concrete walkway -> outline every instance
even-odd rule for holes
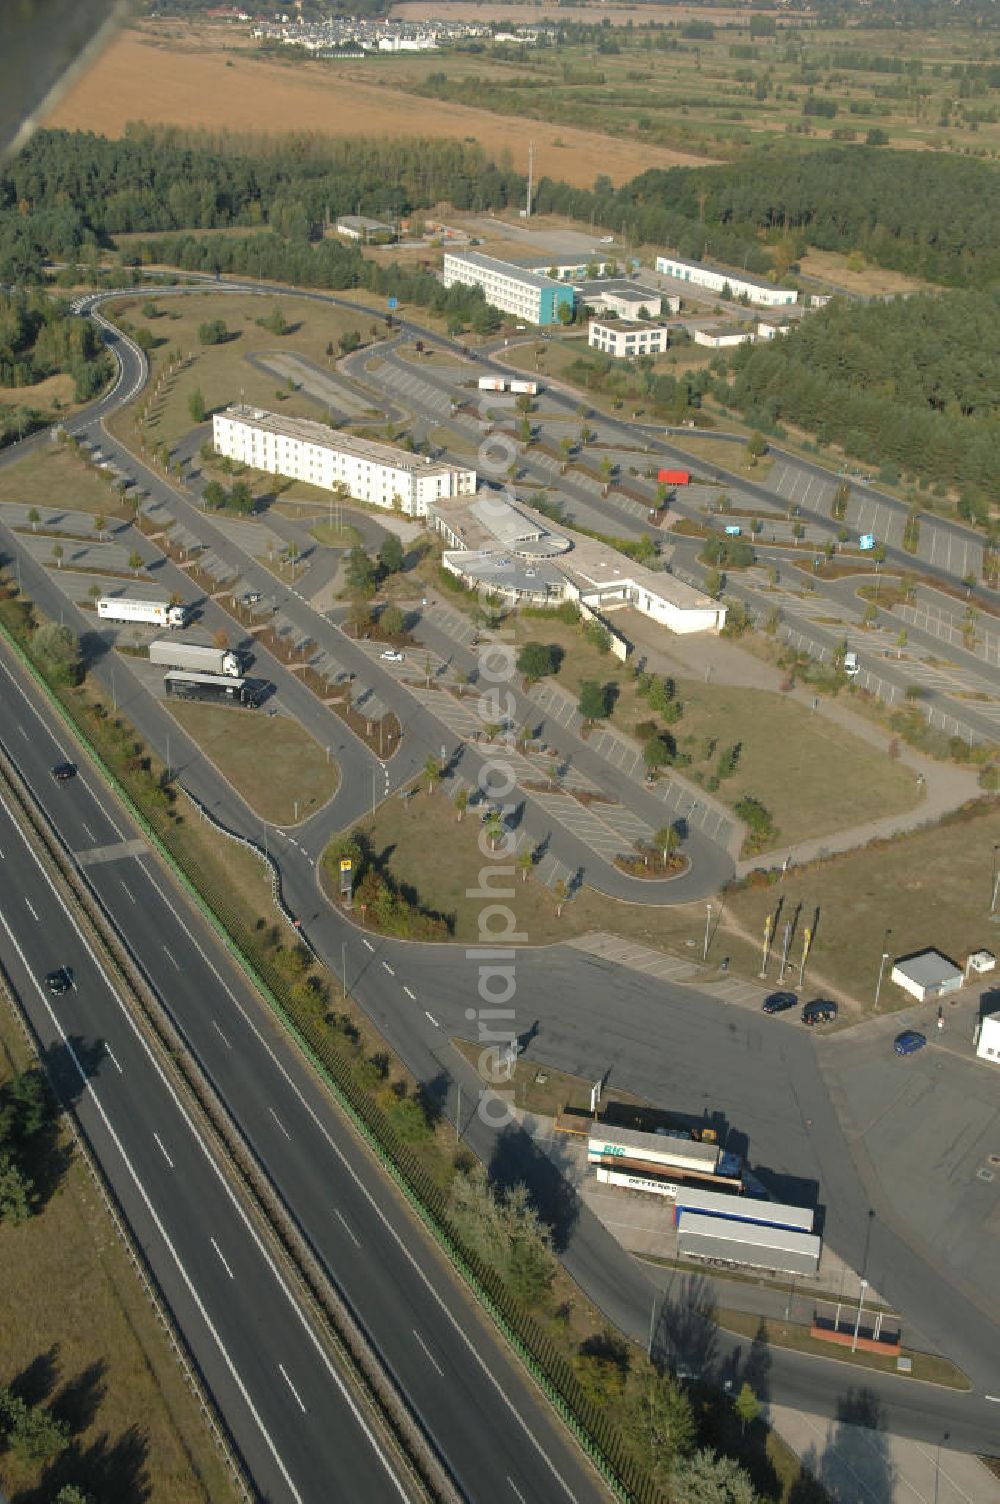
[[[976,771],[928,758],[900,742],[899,763],[911,769],[923,795],[912,809],[737,863],[737,875],[765,867],[801,864],[835,853],[854,849],[876,838],[887,838],[931,824],[980,794]],[[724,639],[704,636],[665,639],[642,618],[631,612],[626,625],[619,614],[619,622],[644,658],[649,670],[666,674],[696,676],[716,682],[780,693],[783,672]],[[842,699],[814,695],[808,688],[799,685],[784,694],[821,718],[840,727],[888,755],[891,733],[856,713]]]

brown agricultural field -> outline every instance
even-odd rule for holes
[[[512,2],[483,5],[475,0],[407,0],[402,0],[390,9],[390,19],[411,22],[432,19],[455,21],[481,21],[496,19],[511,25],[531,25],[543,20],[567,21],[565,8],[555,0],[542,0],[536,4]],[[670,25],[705,19],[704,9],[700,6],[649,3],[632,6],[581,5],[575,8],[571,20],[578,24],[601,24],[606,20],[614,26]],[[746,16],[745,8],[737,6],[729,9],[712,7],[710,20],[718,27],[729,23],[744,24]],[[779,14],[765,11],[761,14]]]
[[[571,126],[519,120],[459,104],[409,97],[384,84],[346,77],[336,66],[319,61],[271,62],[251,56],[245,47],[228,47],[203,32],[197,48],[175,31],[162,34],[148,28],[124,30],[91,68],[65,95],[44,124],[120,136],[129,122],[169,123],[191,127],[227,127],[233,131],[314,132],[333,136],[474,138],[493,154],[509,148],[515,166],[526,169],[529,141],[535,142],[535,173],[590,187],[597,167],[619,183],[650,168],[692,164],[702,160],[670,149],[614,138]]]

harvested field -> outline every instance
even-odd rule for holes
[[[474,138],[493,154],[509,148],[515,165],[526,171],[528,142],[535,141],[535,172],[590,188],[597,165],[616,182],[622,182],[650,168],[699,163],[704,159],[568,126],[520,120],[450,102],[411,98],[384,84],[347,77],[337,64],[304,61],[287,64],[256,59],[247,51],[207,43],[199,51],[151,28],[123,31],[91,69],[64,95],[45,125],[120,136],[130,121],[259,131],[263,122],[271,122],[277,135],[282,129],[342,136]]]

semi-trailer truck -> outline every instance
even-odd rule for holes
[[[518,380],[510,380],[509,388],[512,394],[527,395],[534,396],[538,394],[539,388],[538,383],[534,381]]]
[[[168,697],[215,703],[232,704],[255,709],[260,703],[264,686],[258,681],[187,671],[169,670],[164,677],[164,688]]]
[[[506,383],[503,379],[494,377],[481,377],[478,381],[478,390],[502,393],[506,390]]]
[[[123,597],[102,597],[97,600],[96,606],[98,617],[108,620],[159,626],[173,629],[185,626],[188,613],[185,606],[163,601],[154,601],[131,599]]]
[[[197,671],[237,678],[242,675],[243,665],[240,655],[230,650],[176,640],[165,641],[157,640],[149,645],[149,658],[151,662],[169,668]]]

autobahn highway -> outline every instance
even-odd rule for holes
[[[68,784],[56,784],[49,769],[74,753],[31,686],[5,663],[0,666],[0,711],[7,747],[72,851],[84,854],[81,871],[114,921],[309,1242],[362,1324],[469,1501],[604,1500],[605,1489],[467,1293],[457,1286],[436,1247],[352,1131],[332,1112],[328,1095],[214,939],[187,907],[147,849],[132,855],[138,833],[87,766]],[[289,1321],[268,1329],[249,1308],[236,1322],[271,1387],[275,1435],[299,1460],[305,1414],[323,1441],[319,1456],[302,1467],[301,1492],[282,1493],[275,1479],[269,1497],[330,1498],[328,1479],[341,1476],[325,1451],[361,1458],[344,1497],[389,1498],[372,1457],[371,1492],[361,1489],[362,1440],[344,1438],[345,1421],[323,1417],[342,1402],[334,1385],[306,1361],[306,1341],[288,1344]],[[108,1042],[116,1060],[103,1053],[102,1091],[129,1085],[139,1102],[158,1112],[157,1093],[147,1090],[121,1023],[93,1006],[94,980],[70,935],[39,921],[24,963],[36,979],[57,965],[71,964],[79,979],[65,1016],[89,1038]],[[144,1145],[143,1168],[157,1171],[171,1216],[195,1242],[216,1281],[227,1278],[221,1260],[215,1270],[203,1245],[216,1222],[204,1209],[215,1204],[173,1149],[180,1137],[174,1125],[126,1110],[116,1122],[125,1152]],[[14,884],[5,883],[1,911],[11,936],[32,923],[28,899],[41,917],[52,910],[51,895],[22,886],[33,862],[26,844],[4,833],[0,840]],[[236,1284],[251,1286],[254,1271],[237,1239],[217,1234]],[[266,1356],[289,1353],[286,1380]],[[262,1457],[254,1477],[267,1479]],[[503,1466],[483,1465],[497,1455]]]
[[[729,1063],[721,1074],[713,1066],[714,1040],[733,1023],[712,1015],[711,1001],[685,989],[672,989],[569,951],[525,953],[519,974],[525,1024],[539,1020],[539,1036],[529,1048],[533,1057],[589,1074],[607,1067],[609,1036],[599,1001],[613,991],[626,1027],[615,1030],[616,1079],[640,1092],[662,1096],[667,1050],[661,1029],[680,1007],[696,1010],[685,1061],[689,1078],[714,1081],[713,1093],[720,1102],[754,1084],[740,1059]],[[472,1091],[477,1084],[448,1046],[448,1033],[460,1033],[476,985],[473,967],[461,964],[453,949],[405,947],[380,942],[371,950],[320,898],[310,857],[290,845],[277,848],[285,896],[332,971],[339,972],[345,945],[352,990],[407,1064],[426,1082],[465,1080]],[[924,1390],[890,1377],[866,1375],[865,1383],[880,1398],[893,1431],[939,1440],[942,1421],[949,1427],[949,1445],[971,1450],[989,1450],[996,1430],[994,1408],[983,1399],[982,1389],[997,1392],[995,1330],[953,1292],[940,1293],[940,1274],[909,1254],[904,1238],[886,1241],[883,1292],[892,1300],[895,1288],[907,1297],[902,1309],[935,1333],[940,1342],[974,1376],[974,1395]],[[643,1274],[584,1210],[576,1209],[565,1252],[567,1265],[608,1314],[641,1343],[646,1343],[652,1288]],[[770,1396],[830,1416],[848,1385],[840,1365],[774,1351]],[[844,1255],[851,1256],[864,1196],[849,1193],[854,1174],[850,1153],[839,1136],[832,1136],[820,1170],[829,1199],[846,1194]],[[244,805],[210,765],[195,760],[185,772],[185,783],[232,828],[255,834]],[[271,1115],[258,1109],[254,1127],[270,1156],[281,1153],[281,1134]],[[467,1140],[490,1163],[499,1145],[478,1120],[469,1120]],[[737,1346],[724,1336],[715,1339],[715,1362],[729,1362]],[[297,1111],[283,1096],[275,1110],[286,1130],[301,1133],[299,1116],[286,1123],[281,1111]],[[416,1366],[416,1393],[424,1400],[428,1370]],[[44,756],[34,773],[52,800]],[[320,1091],[316,1111],[324,1123],[331,1115]],[[152,894],[149,915],[165,913],[162,899]],[[168,930],[170,949],[186,943],[182,934]],[[809,1074],[822,1106],[825,1094],[822,1081]],[[789,1058],[782,1069],[785,1089],[794,1064]],[[170,978],[164,955],[157,957],[161,977]],[[403,995],[404,977],[410,979],[412,999]],[[788,1141],[788,1124],[774,1142]],[[225,1045],[212,1046],[224,1059]],[[76,828],[74,841],[88,836]],[[218,985],[207,979],[210,996]],[[96,883],[100,867],[89,872]]]
[[[22,1000],[62,1100],[70,1103],[221,1411],[245,1465],[266,1499],[318,1500],[362,1481],[366,1498],[396,1502],[412,1497],[395,1458],[387,1455],[205,1143],[17,821],[6,799],[0,794],[0,839],[4,876],[0,921],[0,957]],[[73,969],[73,990],[51,998],[40,981],[49,970],[64,965]],[[19,741],[26,717],[7,704],[3,724]],[[96,809],[87,812],[110,840],[121,840]],[[135,861],[116,861],[130,885]]]

